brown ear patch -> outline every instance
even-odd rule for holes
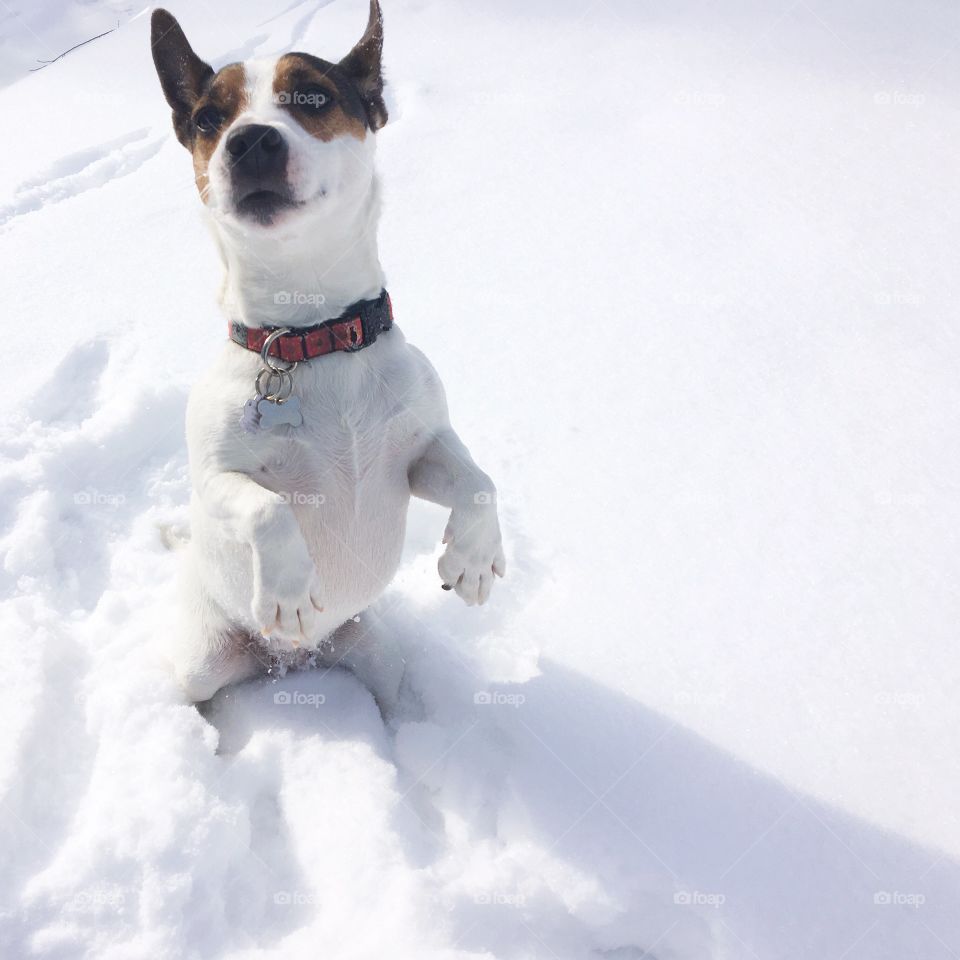
[[[287,111],[298,124],[312,136],[327,143],[339,137],[350,136],[360,140],[365,139],[367,128],[364,109],[358,92],[353,84],[335,65],[306,54],[290,52],[279,59],[274,72],[273,89],[277,104]],[[327,97],[323,106],[318,106],[318,98]]]
[[[194,107],[191,117],[194,133],[192,148],[196,184],[203,201],[207,203],[208,170],[209,162],[219,143],[223,133],[227,130],[234,120],[247,106],[247,93],[246,72],[243,64],[235,63],[223,67],[214,77]],[[197,126],[197,120],[207,121],[216,119],[215,127],[207,122]]]

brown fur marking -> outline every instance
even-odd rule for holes
[[[273,89],[284,109],[288,110],[301,127],[312,136],[325,142],[330,142],[338,137],[351,136],[362,141],[366,135],[366,127],[362,121],[345,110],[343,94],[331,73],[322,71],[307,59],[295,53],[285,55],[278,60],[274,75]],[[293,97],[297,90],[307,86],[316,86],[325,91],[332,99],[332,103],[319,111],[301,108],[294,102]]]
[[[236,63],[225,66],[218,72],[203,95],[194,107],[193,116],[206,107],[213,107],[222,115],[223,121],[215,132],[209,134],[199,130],[195,133],[192,150],[196,184],[202,200],[207,203],[208,165],[223,133],[247,106],[246,85],[246,74],[243,64]]]

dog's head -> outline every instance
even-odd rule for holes
[[[271,230],[365,196],[372,179],[372,135],[387,121],[381,70],[382,18],[378,0],[371,0],[369,22],[361,40],[345,58],[335,64],[304,53],[288,53],[278,58],[229,64],[216,72],[195,54],[174,16],[159,8],[152,15],[152,54],[165,96],[172,109],[174,130],[179,141],[192,153],[197,187],[205,204],[220,224],[246,229]]]

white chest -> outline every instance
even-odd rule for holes
[[[354,354],[334,354],[298,366],[293,372],[293,394],[299,401],[304,423],[295,427],[283,425],[248,433],[241,426],[243,404],[252,396],[260,357],[231,348],[191,394],[188,416],[188,441],[195,488],[210,473],[233,471],[245,474],[289,503],[325,583],[348,606],[355,606],[384,588],[399,563],[410,494],[408,472],[432,432],[428,421],[437,402],[428,395],[419,357],[395,330],[369,348]],[[205,527],[204,548],[215,554],[231,549],[221,541],[215,528]]]

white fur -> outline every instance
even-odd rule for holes
[[[301,427],[245,434],[239,425],[243,403],[252,396],[260,357],[229,341],[205,377],[193,389],[188,406],[187,435],[192,478],[191,539],[183,571],[183,623],[172,650],[178,676],[191,700],[208,699],[218,688],[259,671],[272,654],[319,648],[346,622],[351,623],[329,656],[359,671],[383,704],[392,698],[403,668],[396,653],[348,620],[377,599],[395,573],[401,553],[410,493],[452,508],[440,574],[468,604],[486,601],[495,571],[502,576],[503,558],[493,483],[474,463],[449,423],[442,385],[426,358],[395,327],[370,347],[353,354],[337,353],[298,365],[292,376],[305,421]],[[268,227],[239,219],[230,207],[229,173],[220,146],[212,158],[207,208],[226,270],[222,302],[227,316],[250,325],[304,325],[338,315],[352,302],[378,295],[384,282],[377,252],[378,187],[373,168],[374,137],[344,137],[327,144],[307,135],[271,98],[273,63],[247,64],[250,104],[233,123],[272,123],[289,140],[291,186],[304,204]],[[298,294],[298,302],[278,302],[277,292]]]

